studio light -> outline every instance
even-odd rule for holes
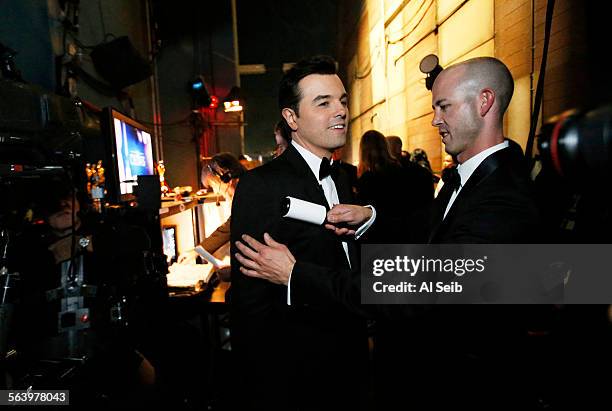
[[[224,111],[227,112],[238,112],[243,111],[243,107],[241,102],[240,87],[234,86],[230,91],[223,101]]]
[[[442,72],[443,68],[439,65],[439,61],[438,57],[434,54],[429,54],[422,59],[419,65],[419,68],[422,73],[426,74],[425,84],[427,89],[430,90],[432,89],[434,82],[437,76]]]
[[[198,109],[204,107],[208,107],[211,105],[212,101],[207,89],[206,84],[202,75],[199,75],[193,80],[189,82],[188,87],[190,93],[192,97],[192,104],[194,109]]]

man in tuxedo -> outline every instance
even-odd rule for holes
[[[367,377],[367,338],[364,320],[333,301],[306,306],[294,304],[289,287],[250,277],[239,270],[240,264],[232,257],[232,345],[236,358],[237,397],[243,402],[241,409],[316,410],[323,409],[359,409],[364,405],[359,395]],[[274,160],[245,174],[238,185],[233,202],[231,236],[233,245],[245,234],[262,242],[269,241],[269,235],[285,243],[295,258],[337,270],[357,269],[359,264],[353,239],[336,235],[348,232],[346,228],[317,225],[283,217],[281,203],[288,196],[322,205],[329,209],[340,203],[348,204],[353,200],[347,174],[330,164],[332,152],[345,144],[348,121],[347,93],[336,72],[335,62],[331,58],[320,56],[299,62],[283,76],[279,91],[279,105],[284,120],[291,131],[291,142],[285,151]],[[359,221],[373,220],[374,209],[344,204],[339,210]],[[366,223],[357,234],[368,228]],[[232,256],[238,252],[234,245]]]
[[[436,79],[432,92],[434,115],[432,125],[438,128],[446,150],[459,165],[445,184],[433,207],[433,224],[429,239],[431,243],[528,243],[536,240],[539,218],[532,196],[522,153],[505,139],[503,133],[503,117],[513,93],[513,80],[507,67],[495,58],[485,57],[468,60],[445,69]],[[400,310],[399,315],[405,321],[397,324],[401,346],[389,348],[390,358],[398,367],[403,368],[398,351],[415,349],[406,366],[414,371],[411,387],[416,394],[410,398],[421,410],[468,405],[472,409],[504,409],[526,404],[525,391],[509,380],[521,363],[517,355],[525,329],[519,307],[463,306],[447,306]],[[305,304],[323,299],[340,302],[358,312],[366,309],[359,305],[360,285],[359,276],[344,270],[330,270],[294,258],[282,244],[270,240],[265,245],[245,237],[248,246],[239,243],[239,249],[248,259],[240,258],[245,274],[285,285],[291,274],[290,291],[295,302]],[[345,219],[331,210],[327,219],[335,224]],[[378,307],[368,307],[379,315],[393,313]],[[397,384],[388,394],[398,393],[404,381]],[[432,383],[440,378],[448,383]],[[389,406],[396,406],[391,399]]]
[[[437,199],[433,215],[433,226],[429,239],[431,243],[523,243],[533,241],[538,228],[537,210],[534,202],[522,153],[519,146],[505,139],[503,133],[503,116],[513,94],[513,80],[507,67],[497,59],[485,57],[470,60],[445,69],[436,80],[432,92],[434,115],[432,125],[438,128],[447,153],[451,154],[458,165],[449,175]]]
[[[537,243],[539,232],[539,217],[521,147],[503,136],[503,116],[510,102],[513,91],[513,79],[507,67],[498,59],[483,56],[446,68],[436,79],[432,91],[434,115],[432,125],[438,128],[446,150],[458,165],[445,174],[445,183],[435,201],[432,211],[432,227],[429,238],[429,243],[472,244]],[[436,364],[448,377],[457,381],[448,391],[448,399],[456,404],[466,404],[478,409],[492,409],[519,408],[532,404],[523,381],[513,381],[511,375],[515,375],[522,370],[527,331],[529,314],[534,311],[521,306],[452,305],[435,307],[429,314],[431,323],[437,325],[429,337],[432,355],[442,350],[448,341],[453,341],[453,355]],[[477,385],[481,390],[476,394],[471,390]]]

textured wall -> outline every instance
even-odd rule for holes
[[[351,100],[351,143],[348,152],[349,159],[357,161],[358,142],[364,131],[374,128],[388,135],[399,135],[404,143],[404,149],[425,148],[435,169],[439,169],[443,151],[437,131],[431,126],[431,94],[424,88],[423,75],[418,69],[419,61],[429,53],[438,54],[442,67],[474,56],[496,56],[508,65],[515,80],[515,94],[505,121],[506,134],[524,146],[529,129],[531,106],[542,56],[546,0],[424,0],[369,0],[357,1],[343,0],[341,4],[340,20],[340,59]],[[557,0],[555,9],[546,76],[542,111],[545,118],[572,107],[581,106],[598,99],[592,87],[594,43],[602,46],[607,43],[601,38],[606,34],[599,22],[597,9],[604,6],[576,0]]]

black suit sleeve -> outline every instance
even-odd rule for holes
[[[243,275],[239,270],[240,264],[235,258],[237,250],[235,242],[241,240],[241,235],[247,234],[258,240],[263,242],[263,233],[268,232],[273,238],[277,239],[278,216],[276,214],[280,206],[275,200],[274,187],[255,169],[243,176],[238,184],[232,205],[231,224],[231,302],[230,306],[231,318],[232,346],[235,366],[238,368],[233,382],[244,397],[237,400],[249,403],[252,409],[282,409],[281,405],[286,399],[287,393],[277,393],[261,389],[262,381],[269,381],[287,373],[283,366],[288,354],[280,342],[284,341],[283,313],[286,306],[286,287]]]
[[[360,303],[360,276],[358,270],[338,269],[332,269],[308,262],[296,261],[291,276],[291,292],[292,304],[301,305],[327,303],[339,301],[357,311],[361,310]]]
[[[241,241],[242,234],[246,234],[263,243],[263,234],[267,231],[274,239],[279,239],[278,232],[278,221],[280,214],[280,201],[274,201],[275,197],[269,184],[257,173],[247,173],[238,184],[232,205],[231,224],[231,254],[232,280],[235,298],[233,302],[242,314],[255,313],[263,309],[270,309],[269,304],[276,299],[271,293],[278,294],[280,288],[262,280],[245,276],[239,270],[240,265],[233,255],[238,251],[235,245],[235,241]],[[264,308],[262,304],[269,306]]]

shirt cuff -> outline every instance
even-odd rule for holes
[[[291,296],[290,292],[291,286],[291,281],[292,271],[289,275],[287,286],[287,305],[290,306],[291,304]]]
[[[370,205],[368,205],[364,207],[366,207],[371,209],[372,211],[372,215],[368,221],[367,221],[359,227],[356,231],[355,236],[355,240],[359,239],[370,227],[374,222],[376,218],[376,211],[374,207]]]

